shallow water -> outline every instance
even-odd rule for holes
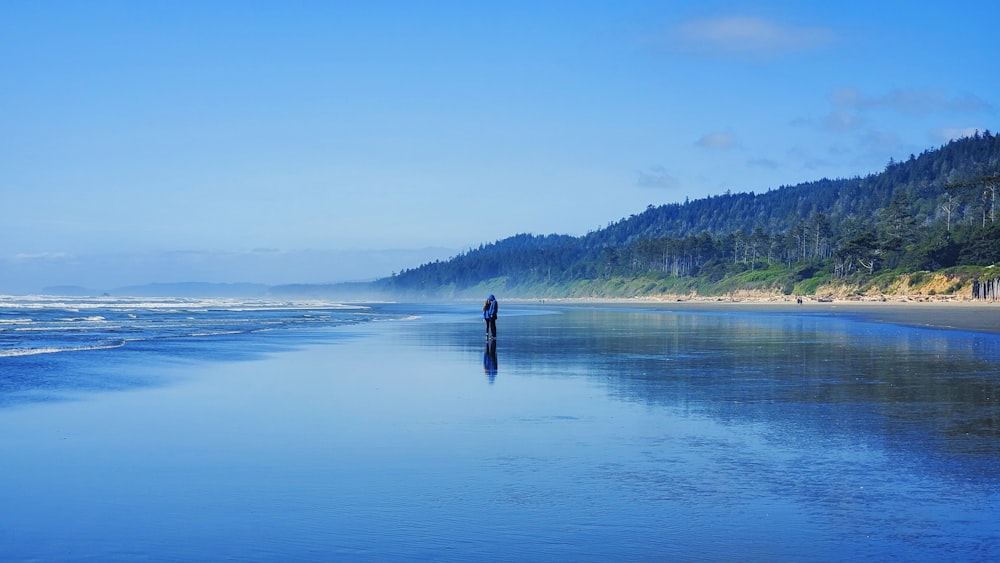
[[[503,307],[494,350],[485,342],[475,308],[384,305],[377,310],[392,319],[416,313],[421,318],[274,334],[254,333],[199,343],[191,353],[125,354],[125,348],[85,352],[42,380],[55,387],[84,371],[92,385],[45,393],[46,401],[8,401],[0,410],[0,559],[341,560],[431,559],[594,560],[995,560],[1000,558],[1000,406],[1000,336],[914,328],[818,315],[702,312],[590,307]]]

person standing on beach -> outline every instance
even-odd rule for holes
[[[483,309],[483,318],[486,323],[486,333],[487,339],[491,338],[496,339],[496,323],[498,307],[498,303],[492,293],[485,301]]]

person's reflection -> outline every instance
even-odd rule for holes
[[[490,384],[493,384],[496,377],[498,368],[496,348],[496,340],[494,339],[487,342],[483,360],[484,366],[484,370]]]

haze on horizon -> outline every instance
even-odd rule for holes
[[[854,0],[826,5],[788,1],[467,3],[329,2],[40,2],[9,0],[0,4],[0,180],[8,213],[0,229],[0,293],[28,293],[46,286],[75,285],[105,288],[154,282],[321,283],[379,277],[519,233],[582,235],[647,207],[727,192],[763,191],[808,180],[865,175],[979,129],[995,131],[1000,91],[993,26],[1000,18],[1000,5],[984,0],[900,6]]]

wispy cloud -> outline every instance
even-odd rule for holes
[[[724,132],[712,132],[704,135],[696,141],[696,145],[703,148],[714,150],[726,150],[738,147],[737,139],[732,134]]]
[[[636,184],[641,187],[665,189],[671,189],[677,187],[679,184],[678,180],[667,172],[665,168],[661,166],[654,166],[645,171],[639,171]]]
[[[823,125],[825,129],[836,132],[846,132],[855,131],[861,128],[864,124],[864,120],[855,112],[841,109],[837,109],[828,114],[823,121]]]
[[[788,150],[788,157],[790,161],[796,163],[806,169],[811,170],[820,170],[835,164],[835,162],[827,158],[814,154],[811,148],[799,147]]]
[[[876,109],[886,109],[910,116],[923,116],[936,113],[976,113],[990,110],[990,104],[980,98],[969,94],[949,96],[947,92],[937,89],[896,89],[882,96],[868,96],[853,88],[844,88],[830,92],[829,99],[835,107],[859,111]]]
[[[22,263],[27,262],[56,261],[60,261],[70,259],[71,256],[63,252],[43,252],[41,253],[19,253],[13,256],[13,261]]]
[[[895,114],[911,119],[933,116],[980,113],[987,112],[993,109],[989,103],[973,95],[949,95],[946,91],[935,89],[895,89],[883,95],[868,95],[855,88],[840,88],[828,93],[827,98],[831,106],[829,114],[821,118],[800,117],[791,121],[792,125],[812,128],[835,133],[849,133],[857,136],[868,147],[879,147],[883,150],[902,144],[896,139],[890,140],[887,135],[874,130],[874,124],[879,121],[879,114]],[[935,139],[946,141],[973,133],[973,127],[972,128],[940,129],[931,134]]]
[[[773,170],[777,169],[780,167],[779,163],[773,160],[766,158],[755,158],[747,161],[747,165],[751,167],[764,168],[764,169]]]
[[[872,130],[867,132],[860,137],[860,142],[862,146],[867,152],[875,154],[894,154],[904,150],[904,143],[896,134]]]
[[[832,43],[836,38],[835,32],[829,28],[817,26],[801,26],[783,23],[755,16],[728,15],[684,21],[667,30],[664,45],[676,53],[701,57],[755,59],[769,59],[785,55],[814,49]]]

